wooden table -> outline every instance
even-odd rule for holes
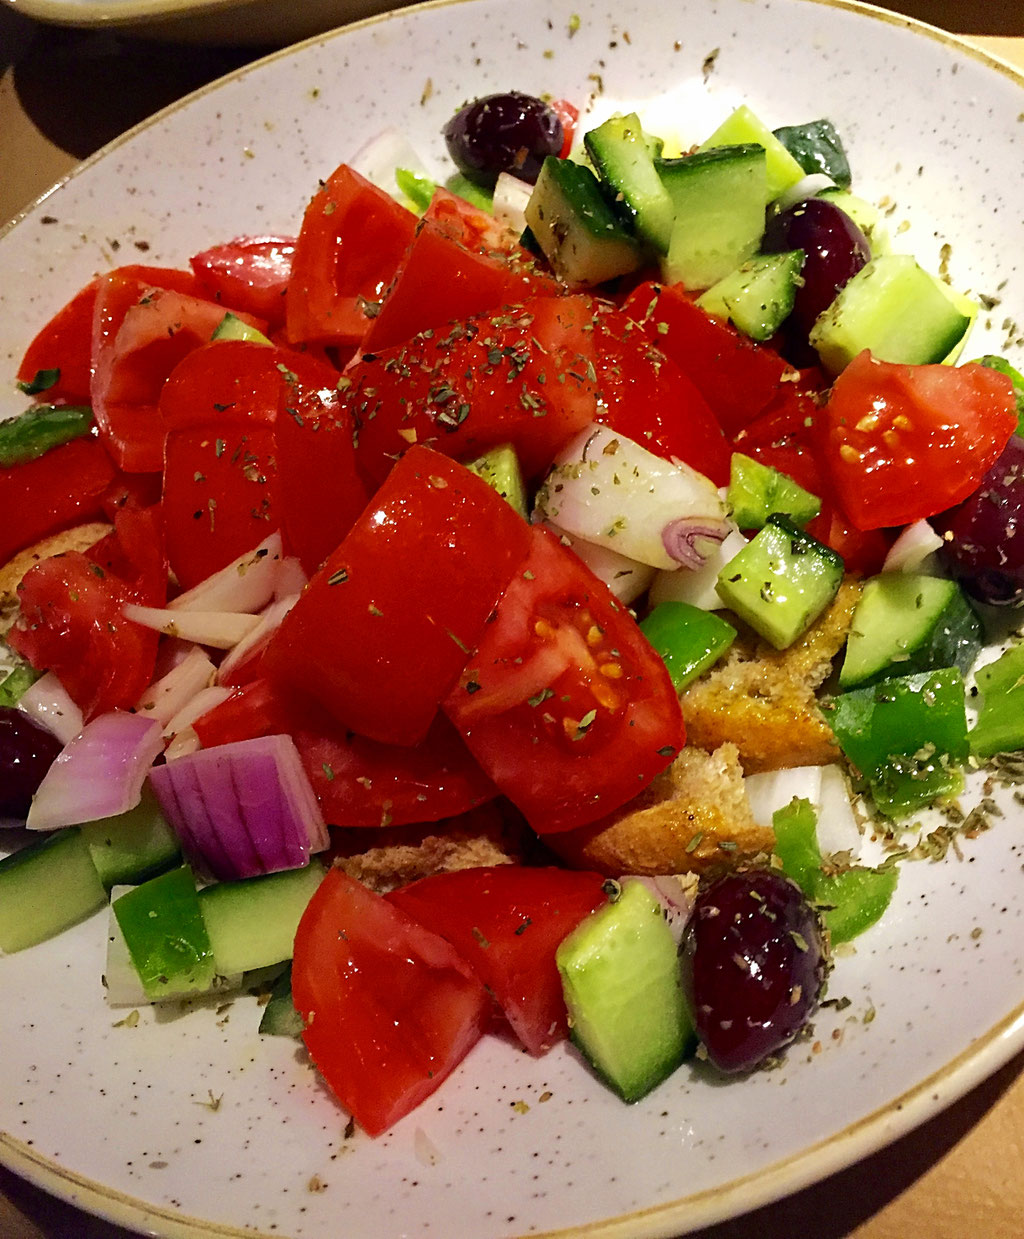
[[[694,1239],[894,1239],[1020,1239],[1024,1234],[1024,1053],[987,1082],[920,1129],[876,1155],[814,1187],[743,1218],[700,1232]],[[156,109],[254,57],[253,49],[188,49],[120,37],[114,32],[81,32],[42,27],[4,7],[0,16],[0,223],[14,215],[92,151]],[[128,1232],[87,1216],[45,1194],[0,1168],[0,1239],[128,1239]],[[970,37],[987,49],[1024,68],[1024,7],[1016,0],[892,0],[888,6]]]

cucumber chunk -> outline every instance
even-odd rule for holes
[[[481,477],[508,502],[519,515],[528,520],[527,492],[520,464],[514,447],[510,444],[503,444],[490,450],[481,456],[466,463],[466,467]]]
[[[673,201],[675,219],[667,254],[662,263],[662,274],[667,283],[682,282],[689,290],[707,289],[755,255],[764,229],[764,211],[767,194],[765,149],[757,144],[723,146],[680,158],[656,161],[656,168]]]
[[[269,1000],[264,1010],[258,1030],[261,1035],[300,1036],[305,1026],[302,1016],[295,1008],[292,996],[291,979],[291,969],[290,965],[274,983]]]
[[[525,211],[530,234],[560,279],[572,286],[596,285],[633,271],[640,265],[641,251],[636,239],[626,230],[604,198],[597,178],[588,167],[549,155],[545,160]]]
[[[971,667],[982,646],[982,625],[959,585],[953,581],[914,573],[886,572],[867,582],[854,612],[839,684],[845,689],[874,683],[883,678],[956,665],[965,674]]]
[[[821,508],[821,501],[786,475],[740,452],[734,452],[732,456],[727,501],[734,521],[741,530],[757,530],[763,527],[772,513],[785,514],[796,524],[802,527],[817,516]]]
[[[775,648],[784,649],[802,634],[833,599],[842,581],[843,561],[836,553],[802,530],[786,517],[776,513],[771,515],[762,529],[718,574],[717,589],[721,599]]]
[[[847,282],[830,307],[817,318],[809,338],[827,372],[836,376],[859,353],[868,348],[877,359],[897,363],[920,364],[943,362],[963,340],[971,319],[956,305],[939,281],[919,266],[909,254],[888,254],[873,258]]]
[[[1002,752],[1011,752],[1024,748],[1024,646],[1018,645],[1010,648],[995,661],[979,668],[975,678],[981,697],[977,721],[969,736],[971,751],[975,756],[987,757]]]
[[[323,877],[324,870],[318,861],[304,868],[212,885],[199,892],[198,901],[218,973],[226,974],[244,972],[282,962],[292,957],[295,935],[301,916]]]
[[[53,937],[99,909],[106,903],[106,894],[79,828],[69,827],[46,835],[0,861],[0,952],[13,953]]]
[[[264,333],[229,311],[224,316],[212,334],[211,341],[245,341],[267,345],[272,345],[271,341]]]
[[[674,213],[672,200],[656,170],[649,142],[642,129],[639,118],[635,113],[614,116],[584,136],[584,145],[598,173],[632,221],[636,233],[661,253],[667,252],[672,233]]]
[[[180,858],[180,846],[176,836],[167,822],[147,781],[144,785],[140,803],[125,813],[83,824],[80,828],[101,881],[108,890],[115,885],[127,884],[136,885],[172,866]]]
[[[766,164],[766,202],[776,198],[786,189],[804,178],[804,170],[775,134],[763,123],[747,105],[741,105],[715,130],[699,149],[703,152],[714,148],[754,144],[765,150]]]
[[[698,298],[697,304],[708,312],[731,321],[736,328],[752,339],[763,342],[771,338],[780,328],[793,309],[796,291],[805,258],[803,249],[775,254],[755,256],[717,282]]]
[[[112,906],[133,963],[142,981],[146,995],[152,1001],[204,992],[212,987],[216,973],[213,952],[200,910],[193,874],[188,866],[182,866],[146,882],[114,900]]]
[[[600,1076],[627,1101],[639,1100],[676,1069],[695,1045],[693,1025],[685,1005],[675,943],[658,902],[640,881],[625,881],[619,897],[585,919],[559,946],[556,956],[569,1016],[572,1039]]]

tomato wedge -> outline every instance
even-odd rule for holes
[[[427,448],[414,446],[400,461],[343,542],[314,577],[273,638],[263,658],[267,673],[279,682],[309,694],[350,729],[386,743],[412,745],[424,739],[441,701],[451,688],[481,636],[491,612],[529,545],[529,527],[489,485],[464,467]]]
[[[490,1017],[491,999],[451,944],[337,868],[329,871],[302,916],[296,935],[292,974],[293,1001],[306,1022],[303,1038],[315,1063],[332,1091],[369,1136],[381,1134],[435,1091],[478,1040]]]
[[[686,739],[678,699],[666,669],[627,612],[589,570],[547,530],[533,526],[529,557],[512,579],[479,645],[443,706],[486,773],[540,833],[564,830],[595,820],[631,799],[670,763]]]
[[[22,383],[30,384],[40,372],[56,373],[55,381],[45,388],[45,399],[52,402],[88,404],[90,399],[91,376],[92,323],[99,282],[97,278],[86,285],[41,328],[28,347],[19,366],[16,378]]]
[[[503,865],[435,874],[386,895],[387,900],[451,943],[499,1003],[515,1033],[530,1054],[543,1054],[568,1034],[567,1017],[555,955],[558,945],[586,916],[606,902],[605,878],[593,872]]]
[[[858,355],[835,381],[825,413],[826,430],[825,455],[840,501],[854,527],[863,530],[902,525],[945,511],[970,495],[999,456],[1017,425],[1014,396],[1009,377],[980,364],[911,366],[879,361],[866,351]]]
[[[189,259],[190,265],[203,294],[229,308],[250,313],[264,319],[271,326],[280,326],[285,320],[285,300],[296,244],[295,238],[275,236],[245,236],[205,250]]]

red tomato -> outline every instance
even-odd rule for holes
[[[343,723],[359,733],[387,743],[411,745],[423,740],[439,707],[480,638],[491,612],[529,545],[529,527],[487,483],[463,467],[426,448],[414,447],[403,457],[343,542],[315,575],[269,645],[263,660],[269,675],[316,698]]]
[[[236,689],[232,696],[199,718],[193,725],[204,747],[283,732],[292,736],[328,823],[334,827],[377,827],[432,822],[464,813],[494,798],[498,792],[482,772],[447,719],[439,714],[421,744],[413,746],[386,745],[349,732],[313,702],[297,699],[267,679],[256,679]]]
[[[18,382],[31,383],[40,372],[55,371],[58,375],[56,381],[45,389],[44,398],[51,402],[88,404],[90,400],[91,373],[92,323],[99,280],[93,280],[83,288],[42,327],[28,347],[17,371]]]
[[[488,1020],[492,1003],[486,991],[450,944],[338,869],[330,870],[302,916],[296,935],[292,975],[293,1001],[307,1024],[302,1037],[324,1079],[343,1105],[371,1137],[382,1133],[433,1093],[478,1040]]]
[[[207,426],[172,431],[166,435],[163,498],[169,564],[180,585],[186,590],[259,544],[275,526],[274,490],[275,476],[275,440],[272,426],[235,424],[218,428]]]
[[[531,1054],[543,1054],[568,1034],[567,1015],[555,955],[558,945],[586,916],[607,902],[602,875],[551,868],[525,868],[514,864],[436,874],[386,895],[387,900],[449,942],[456,949],[495,998],[521,1042]]]
[[[413,235],[417,217],[345,164],[333,173],[307,207],[292,261],[292,273],[286,297],[287,333],[290,342],[323,341],[340,345],[358,344],[364,337],[372,314],[388,286]]]
[[[821,409],[815,397],[791,382],[783,385],[757,417],[735,436],[732,444],[736,450],[786,474],[813,494],[824,500],[830,487],[825,475],[822,452]]]
[[[44,560],[28,571],[19,587],[20,615],[7,637],[11,645],[36,668],[53,670],[87,720],[112,709],[132,709],[152,680],[159,634],[124,618],[122,611],[126,602],[153,600],[149,550],[143,550],[144,563],[133,562],[140,549],[133,526],[120,547],[104,541],[87,556],[76,551]],[[105,558],[112,571],[93,559],[93,553]],[[134,513],[127,516],[124,531],[136,517]]]
[[[1006,376],[979,364],[910,366],[878,361],[866,351],[857,356],[835,381],[825,413],[827,462],[842,506],[856,529],[866,530],[906,524],[944,511],[971,495],[1002,451],[1017,425],[1012,385]]]
[[[654,344],[676,364],[701,392],[727,436],[734,435],[763,410],[778,390],[783,376],[790,369],[787,363],[770,348],[755,343],[727,323],[708,315],[694,303],[680,286],[665,287],[654,283],[643,283],[626,298],[623,309],[643,327]]]
[[[204,426],[215,427],[248,422],[271,424],[277,416],[282,380],[281,366],[290,354],[257,342],[238,340],[226,340],[202,344],[191,351],[173,368],[160,390],[158,403],[160,419],[166,431]]]
[[[336,385],[314,386],[298,380],[286,383],[281,392],[281,408],[275,424],[277,475],[277,502],[281,527],[287,553],[296,555],[307,573],[312,575],[347,534],[369,500],[370,493],[357,468],[352,414],[339,396]]]
[[[665,667],[628,614],[598,579],[546,529],[532,526],[530,557],[513,577],[481,642],[443,706],[485,771],[539,833],[564,830],[596,820],[631,799],[670,763],[686,739],[677,696]]]
[[[676,365],[655,347],[637,324],[623,311],[608,308],[599,316],[596,337],[598,379],[602,406],[597,419],[665,459],[679,459],[721,486],[729,483],[731,450],[718,422],[699,390]]]
[[[88,558],[106,573],[118,577],[127,587],[133,600],[145,606],[163,607],[166,601],[168,582],[168,566],[165,545],[162,510],[157,506],[145,508],[127,503],[113,514],[114,530],[86,552]]]
[[[105,495],[118,474],[104,447],[97,439],[83,437],[53,449],[38,458],[16,466],[0,469],[0,563],[5,563],[14,554],[41,539],[68,527],[94,519],[102,514]]]
[[[226,313],[221,305],[117,271],[101,279],[94,314],[92,404],[100,432],[118,465],[129,472],[159,472],[163,462],[164,429],[157,405],[163,383],[184,355],[208,340]],[[177,272],[179,283],[193,278]],[[247,320],[262,329],[262,321]]]
[[[563,125],[563,144],[560,154],[560,158],[568,158],[571,152],[574,137],[579,115],[579,109],[567,100],[558,99],[550,102],[549,106],[557,114]]]
[[[501,251],[518,255],[523,262],[529,261],[529,256],[519,243],[518,235],[507,225],[502,223],[492,215],[443,187],[438,185],[422,218],[436,224],[445,235],[469,249],[482,253]]]
[[[227,307],[248,312],[263,319],[272,326],[280,326],[285,320],[285,300],[296,244],[295,238],[272,236],[240,237],[204,251],[190,258],[190,264],[203,294]]]
[[[469,320],[442,333],[424,332],[408,343],[365,357],[346,372],[345,402],[357,426],[357,458],[364,473],[377,484],[386,476],[395,459],[413,443],[425,444],[451,457],[472,458],[501,443],[512,443],[527,477],[543,473],[561,446],[597,416],[597,398],[594,347],[595,302],[584,296],[532,299],[517,311]]]
[[[366,351],[373,353],[409,340],[418,333],[483,314],[494,313],[504,306],[519,305],[531,298],[558,294],[564,291],[554,278],[539,270],[527,252],[481,251],[469,248],[453,238],[447,228],[431,220],[421,220],[391,285],[362,342]]]

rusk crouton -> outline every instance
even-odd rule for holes
[[[837,761],[839,753],[833,733],[817,705],[815,693],[831,672],[833,660],[844,643],[861,589],[859,580],[847,578],[834,600],[802,638],[783,651],[776,650],[740,624],[740,635],[722,662],[684,691],[681,699],[689,743],[710,751],[729,740],[736,743],[744,774]]]
[[[0,636],[10,629],[18,610],[17,588],[26,573],[33,567],[44,560],[71,551],[86,551],[111,532],[112,526],[105,522],[89,522],[49,536],[18,553],[0,568]]]
[[[756,823],[749,808],[735,744],[726,743],[712,753],[687,745],[668,768],[637,797],[601,821],[585,828],[546,836],[545,842],[574,867],[591,868],[608,875],[693,873],[729,868],[773,848],[774,831]]]

